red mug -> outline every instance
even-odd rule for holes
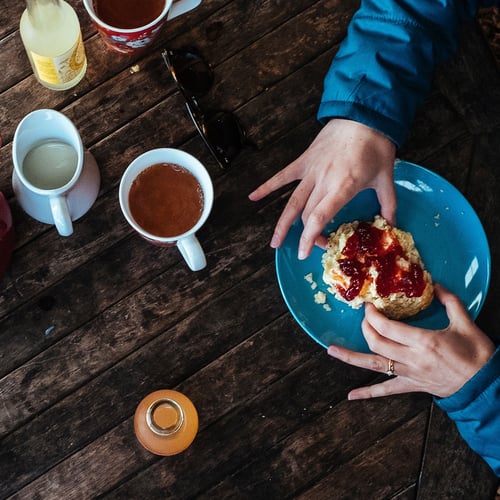
[[[160,30],[167,21],[193,9],[201,3],[201,0],[165,0],[163,9],[159,16],[149,23],[145,25],[136,28],[126,29],[115,27],[108,24],[99,18],[94,7],[94,0],[83,0],[83,4],[97,29],[107,46],[111,49],[118,52],[131,55],[142,52],[151,45]]]
[[[0,281],[10,262],[12,252],[13,252],[15,243],[12,217],[9,206],[3,194],[0,191]]]

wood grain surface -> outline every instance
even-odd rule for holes
[[[107,50],[80,2],[70,0],[80,19],[88,61],[87,75],[77,87],[60,93],[39,86],[32,73],[17,30],[24,3],[0,0],[0,186],[13,212],[17,244],[11,265],[0,284],[0,498],[37,499],[125,498],[378,499],[494,499],[498,481],[486,464],[469,449],[445,414],[424,394],[410,394],[369,401],[346,401],[349,389],[383,380],[385,376],[348,366],[332,359],[302,331],[287,309],[279,291],[269,239],[293,185],[256,204],[246,198],[252,189],[304,152],[321,127],[315,118],[325,75],[359,0],[204,0],[198,8],[167,23],[152,50],[131,58]],[[493,270],[489,295],[478,322],[487,332],[497,336],[500,293],[500,200],[500,83],[491,34],[481,23],[465,28],[458,55],[437,72],[431,91],[398,157],[426,166],[449,180],[468,198],[482,220],[490,243]],[[88,151],[96,158],[101,174],[101,189],[95,205],[76,224],[73,236],[62,239],[53,227],[37,222],[21,210],[12,191],[12,140],[17,124],[29,111],[41,108],[59,109],[74,122]],[[209,219],[198,235],[207,255],[208,268],[196,273],[190,272],[176,249],[152,246],[133,233],[120,212],[117,187],[125,167],[142,152],[164,146],[184,149],[204,162],[214,182],[215,204]],[[231,110],[239,117],[251,142],[224,172],[216,165],[190,121],[182,97],[161,60],[160,49],[195,45],[214,68],[214,86],[200,101],[204,108]],[[181,390],[193,400],[200,417],[200,431],[191,447],[175,457],[157,457],[141,447],[133,435],[133,412],[145,394],[164,388]]]

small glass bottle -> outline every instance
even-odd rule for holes
[[[137,438],[143,447],[154,454],[166,456],[178,454],[191,445],[198,431],[198,415],[196,409],[190,399],[183,394],[173,390],[159,390],[148,395],[139,403],[134,416],[134,430]]]
[[[27,7],[21,16],[20,25],[20,34],[34,73],[39,82],[46,87],[55,90],[66,90],[76,85],[85,75],[87,63],[78,17],[73,7],[63,0],[26,0]]]

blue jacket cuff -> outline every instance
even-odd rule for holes
[[[352,120],[366,125],[388,137],[399,148],[405,140],[408,131],[406,125],[381,114],[356,102],[334,101],[321,102],[317,116],[318,120],[323,124],[333,118],[340,118]]]
[[[455,393],[446,398],[434,398],[437,405],[449,414],[460,411],[468,407],[479,397],[487,393],[495,394],[500,392],[500,347],[498,347],[493,355],[487,363],[468,381]]]

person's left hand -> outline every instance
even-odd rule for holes
[[[379,372],[386,373],[390,368],[390,360],[393,360],[394,377],[382,383],[356,389],[349,393],[348,398],[352,400],[369,398],[409,392],[426,392],[439,397],[448,397],[459,389],[488,361],[495,349],[493,342],[472,320],[458,297],[436,283],[435,288],[437,297],[445,307],[450,322],[447,328],[440,330],[430,330],[414,327],[401,322],[388,319],[371,304],[366,304],[362,330],[372,354],[358,353],[338,346],[329,346],[328,353],[332,356],[349,364]]]

